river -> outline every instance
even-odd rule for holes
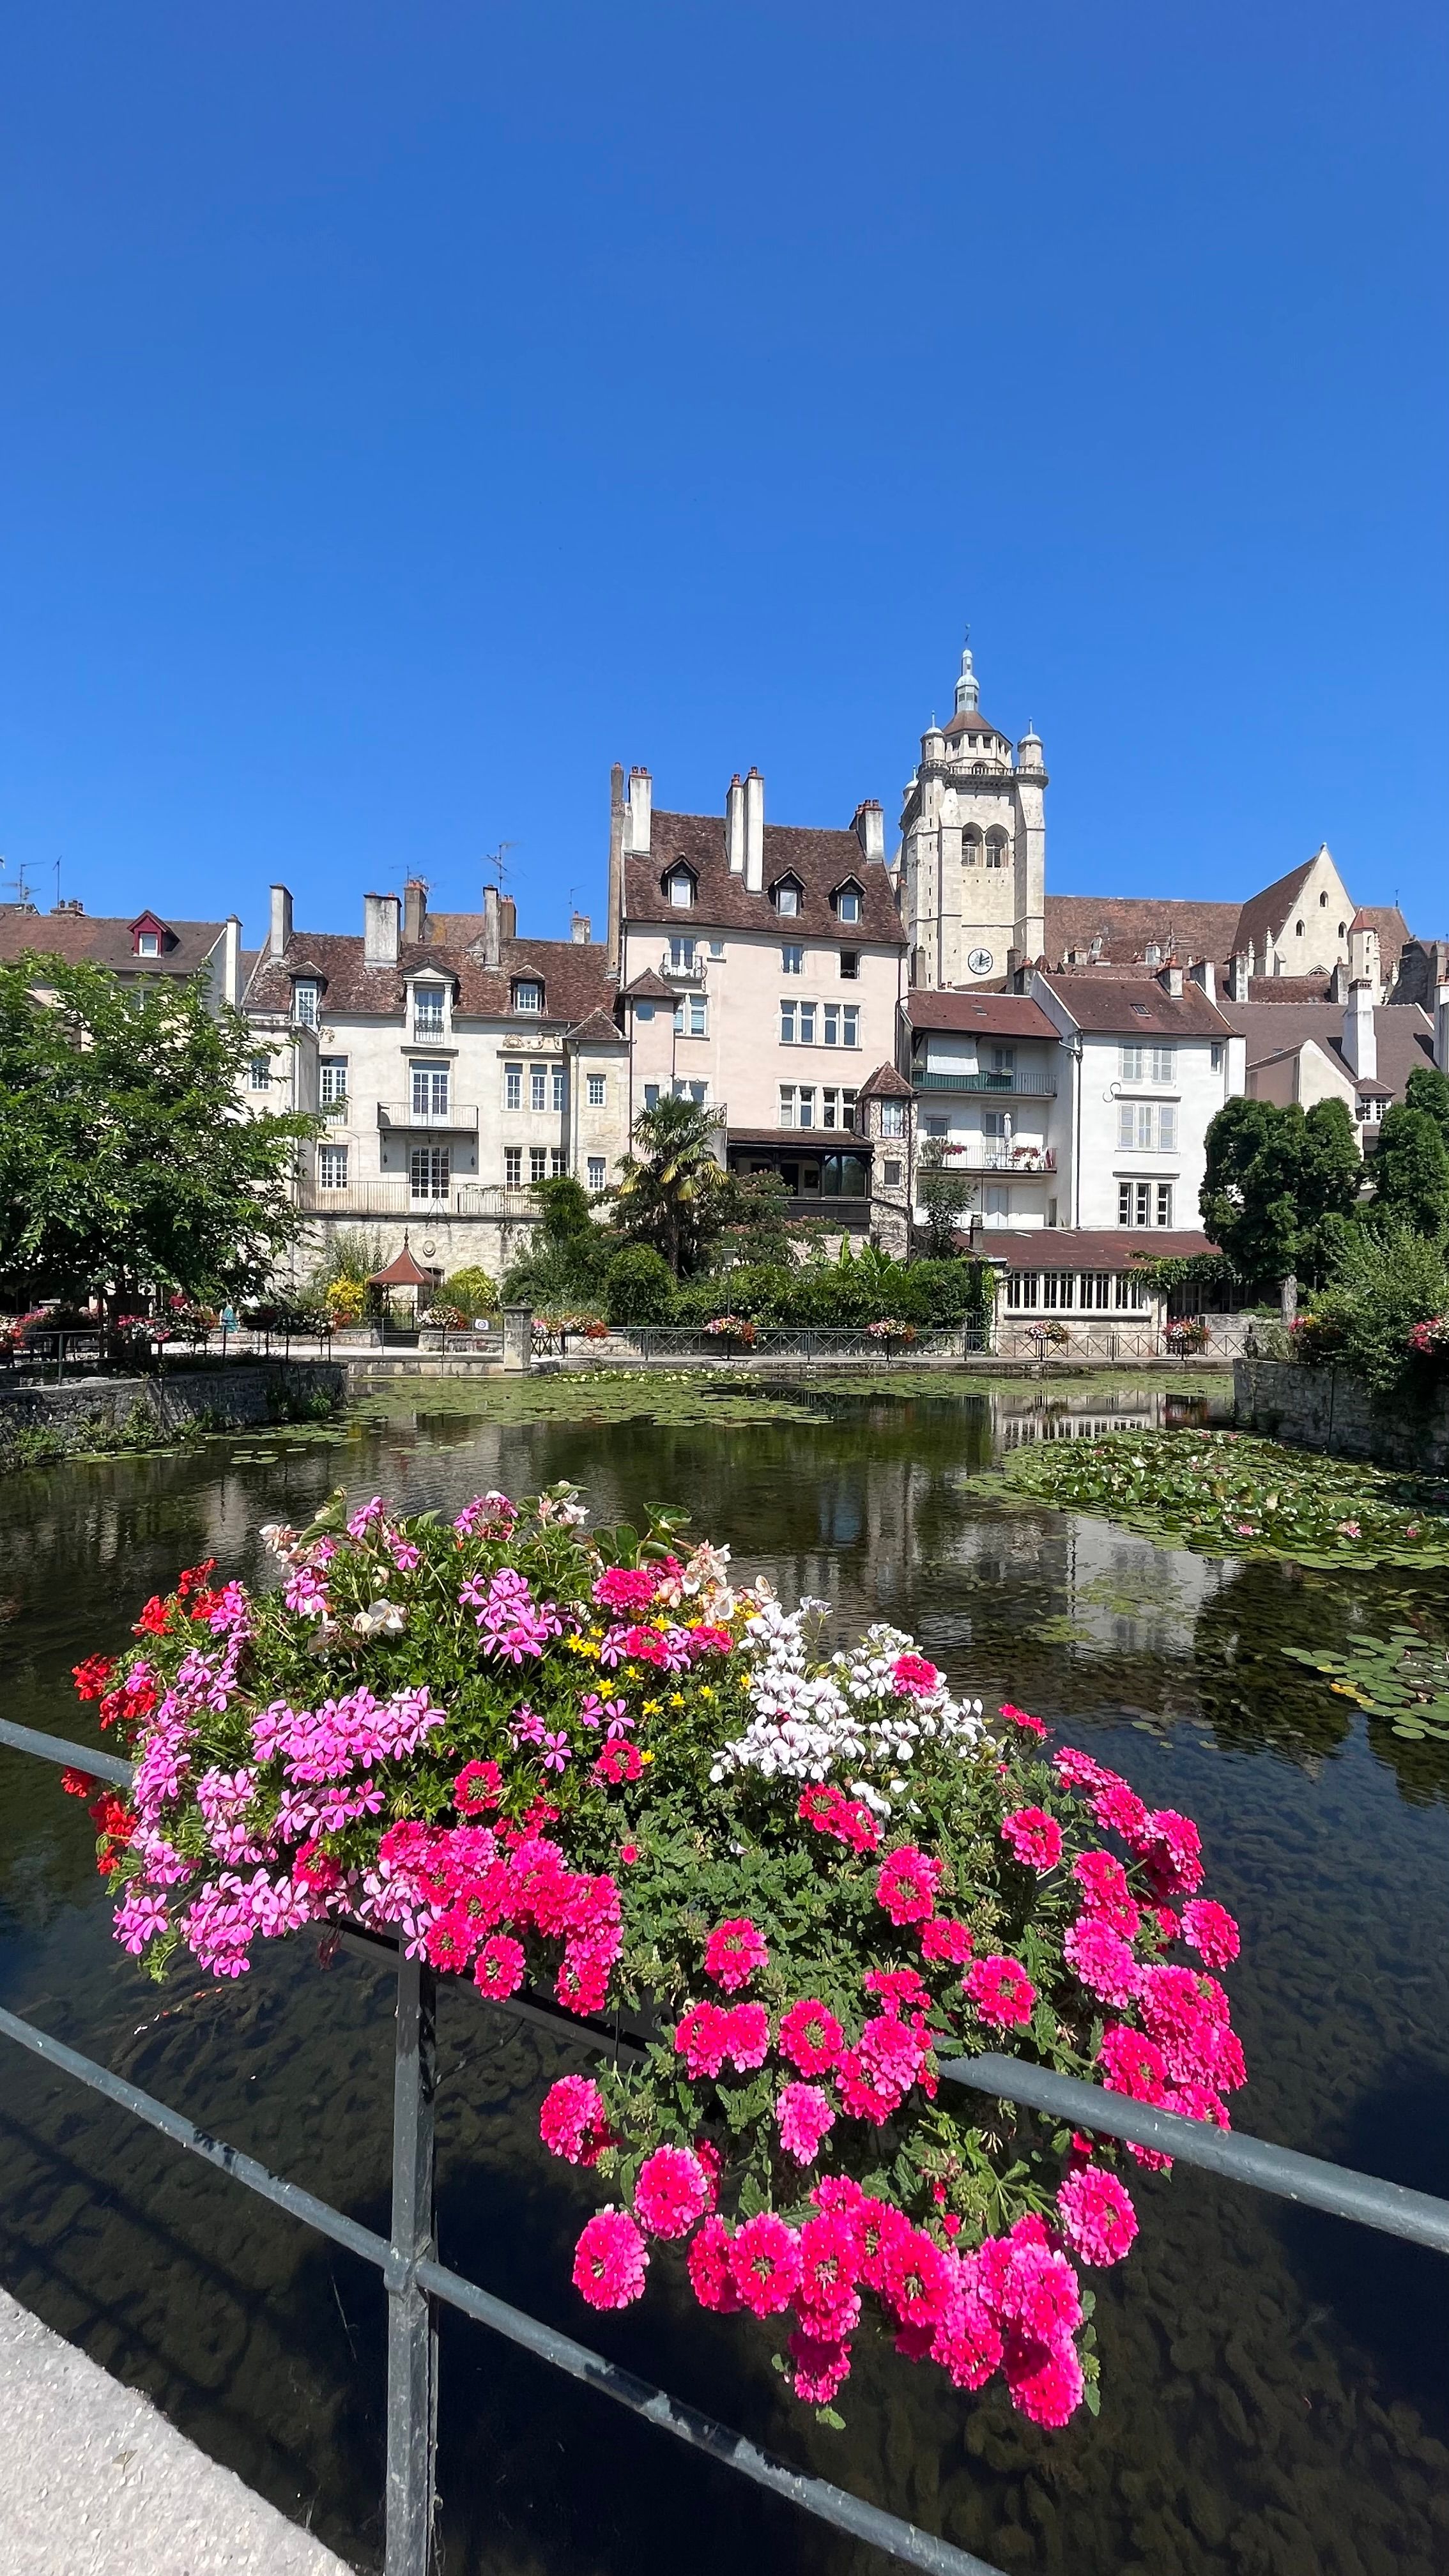
[[[832,1600],[844,1625],[883,1615],[914,1631],[959,1691],[1031,1707],[1202,1825],[1211,1894],[1241,1916],[1244,1954],[1228,1978],[1251,2075],[1234,2115],[1255,2134],[1449,2195],[1449,1747],[1402,1745],[1280,1651],[1390,1626],[1419,1575],[1331,1573],[1162,1548],[1096,1519],[1012,1505],[971,1485],[1004,1444],[1094,1421],[1162,1419],[1160,1391],[951,1388],[860,1395],[802,1390],[788,1420],[764,1397],[720,1403],[678,1382],[630,1399],[667,1418],[568,1418],[576,1398],[414,1384],[342,1431],[289,1431],[12,1478],[0,1492],[0,1674],[6,1715],[63,1735],[87,1733],[67,1675],[81,1654],[118,1649],[141,1601],[198,1556],[263,1580],[258,1524],[305,1518],[334,1482],[415,1509],[572,1479],[599,1519],[638,1519],[650,1502],[677,1501],[749,1571]],[[1183,2170],[1136,2188],[1143,2228],[1129,2263],[1098,2281],[1103,2410],[1051,2435],[874,2345],[861,2349],[836,2434],[784,2399],[758,2326],[702,2316],[661,2260],[642,2303],[619,2319],[587,2315],[568,2284],[569,2248],[588,2196],[537,2144],[540,2092],[581,2055],[452,1988],[441,2004],[439,2220],[442,2259],[794,2458],[1002,2566],[1094,2576],[1441,2576],[1449,2557],[1449,2263]],[[374,2274],[16,2050],[0,2060],[0,2280],[30,2309],[155,2400],[195,2440],[366,2571],[381,2565],[383,2298]],[[253,1974],[220,1991],[181,1974],[158,1991],[112,1943],[85,1816],[48,1767],[0,1749],[0,1994],[6,2002],[375,2227],[387,2228],[391,2029],[388,1979],[348,1953],[322,1971],[313,1935],[264,1951]],[[450,2314],[443,2317],[439,2466],[443,2576],[730,2576],[743,2561],[811,2576],[874,2576],[884,2561],[817,2528]]]

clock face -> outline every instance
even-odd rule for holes
[[[994,963],[993,951],[982,947],[976,947],[969,952],[967,962],[969,971],[977,975],[985,975],[991,973]]]

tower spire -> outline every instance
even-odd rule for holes
[[[979,709],[979,689],[974,670],[973,658],[969,643],[969,625],[965,631],[961,671],[955,687],[955,714],[976,713]]]

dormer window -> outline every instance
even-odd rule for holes
[[[174,937],[159,917],[149,912],[140,916],[129,926],[132,940],[133,955],[155,959],[164,953],[168,945],[175,945]]]
[[[851,883],[836,890],[832,901],[838,920],[851,925],[858,924],[861,918],[862,900],[860,889]]]
[[[512,1004],[515,1012],[539,1015],[543,1009],[543,987],[540,982],[530,979],[516,979],[512,987]]]
[[[137,953],[142,956],[151,957],[159,956],[160,950],[160,940],[158,932],[146,930],[139,933],[137,939]]]
[[[444,987],[429,983],[418,983],[413,988],[414,1035],[418,1038],[442,1037],[444,1029]]]
[[[297,1025],[316,1029],[320,1018],[321,985],[318,981],[307,979],[299,979],[293,983],[293,1001],[292,1018]]]
[[[695,880],[693,872],[687,866],[676,866],[667,873],[664,883],[666,898],[671,907],[684,909],[691,908],[695,899]]]
[[[771,888],[771,898],[778,915],[785,917],[797,917],[801,909],[802,888],[798,880],[789,876]]]

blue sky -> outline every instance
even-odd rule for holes
[[[862,796],[882,798],[889,829],[932,708],[944,716],[968,618],[988,717],[1047,746],[1049,883],[1059,891],[1243,895],[1329,841],[1359,901],[1401,899],[1416,930],[1446,932],[1445,13],[1427,5],[975,5],[492,5],[492,0],[253,0],[248,8],[51,0],[8,16],[0,47],[7,127],[0,165],[0,851],[96,911],[240,912],[255,937],[273,875],[291,882],[304,924],[359,927],[362,891],[424,873],[440,906],[476,903],[484,855],[504,841],[524,926],[561,932],[571,899],[602,916],[610,760],[649,764],[659,804],[713,810],[733,769],[759,764],[774,820],[845,823]]]

